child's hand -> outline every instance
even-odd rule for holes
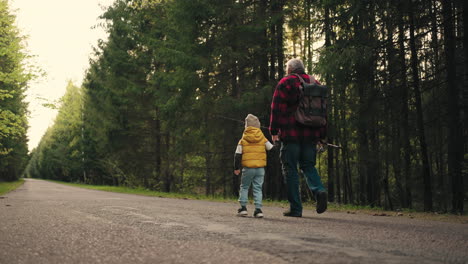
[[[234,174],[237,175],[241,174],[240,173],[240,170],[234,170]]]
[[[320,153],[324,152],[325,151],[324,146],[324,144],[320,141],[319,141],[316,146],[317,152]]]

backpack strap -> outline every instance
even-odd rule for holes
[[[299,74],[294,73],[290,75],[293,75],[299,78],[303,86],[306,82],[304,80]]]

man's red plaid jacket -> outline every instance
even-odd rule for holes
[[[294,115],[299,103],[299,91],[301,83],[299,77],[292,75],[288,75],[280,80],[275,89],[271,105],[270,125],[269,129],[271,135],[279,135],[282,142],[298,142],[302,143],[311,142],[315,142],[320,139],[324,139],[326,135],[326,127],[316,128],[308,127],[296,122]],[[298,74],[303,78],[306,83],[310,82],[310,76],[302,72]],[[318,84],[321,84],[317,81]]]

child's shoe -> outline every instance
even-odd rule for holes
[[[263,218],[264,215],[263,214],[262,210],[258,208],[256,208],[254,212],[254,217],[257,218]]]
[[[238,216],[240,216],[244,217],[248,215],[247,208],[244,206],[242,206],[242,207],[238,209]]]

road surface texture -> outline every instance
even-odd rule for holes
[[[248,206],[249,218],[236,217],[237,204],[192,200],[160,198],[89,190],[38,180],[27,179],[23,186],[0,198],[0,264],[21,263],[209,263],[417,263],[468,263],[468,225],[411,219],[400,217],[387,217],[329,212],[319,215],[312,210],[306,210],[301,218],[288,218],[282,216],[283,207],[264,207],[265,219],[252,218],[253,206]]]

